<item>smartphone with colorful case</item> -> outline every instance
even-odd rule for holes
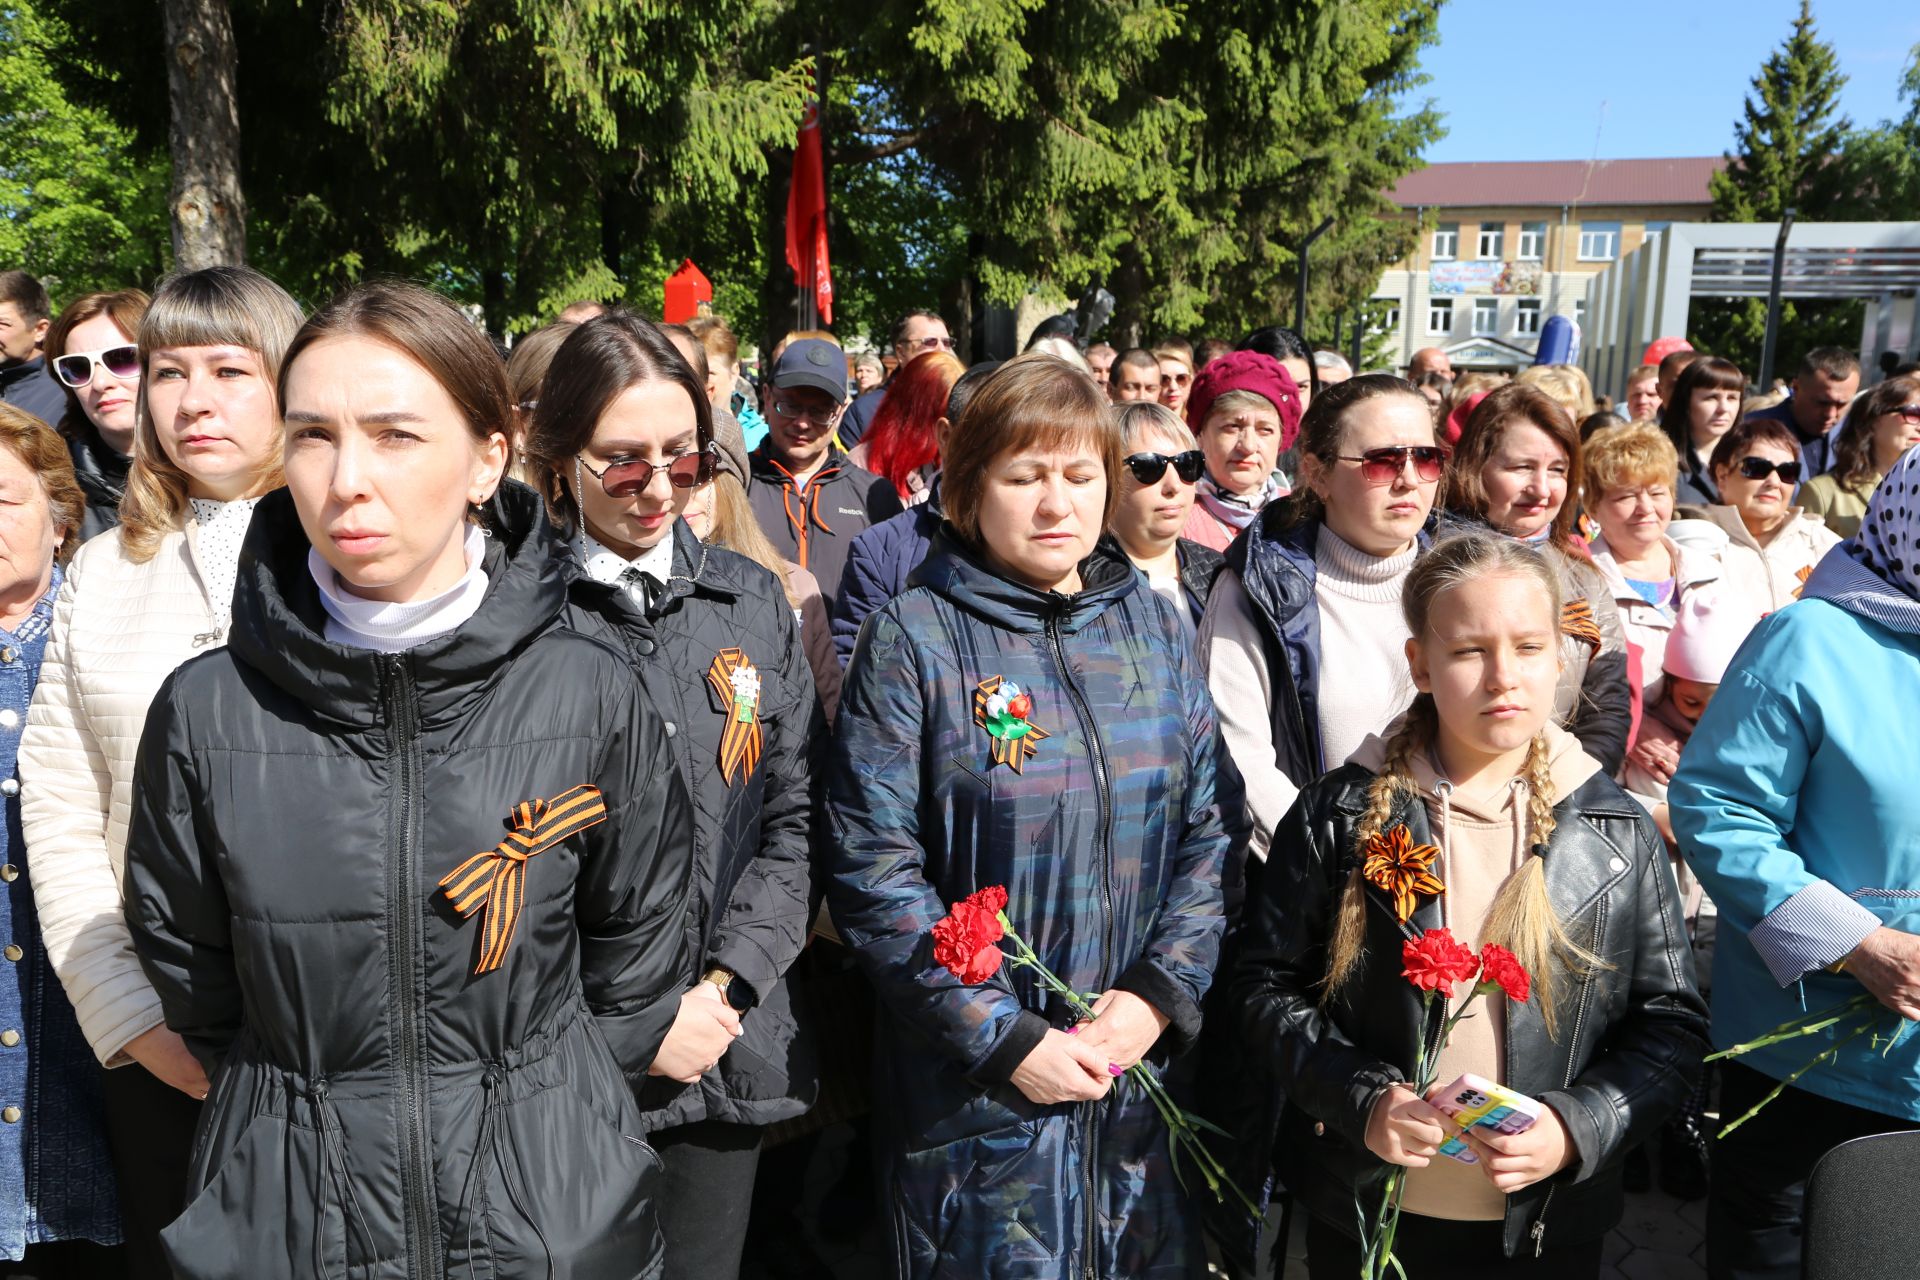
[[[1472,1073],[1465,1073],[1434,1098],[1434,1105],[1463,1128],[1481,1128],[1508,1135],[1524,1132],[1533,1125],[1540,1115],[1542,1107],[1537,1101]],[[1439,1148],[1440,1154],[1467,1164],[1479,1162],[1471,1148],[1457,1136],[1448,1138]]]

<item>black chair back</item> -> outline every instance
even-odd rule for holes
[[[1817,1162],[1809,1179],[1805,1198],[1802,1273],[1805,1280],[1909,1280],[1920,1273],[1920,1234],[1914,1223],[1915,1208],[1920,1205],[1920,1131],[1883,1134],[1849,1140],[1831,1149]]]

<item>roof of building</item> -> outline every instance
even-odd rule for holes
[[[1390,195],[1401,206],[1459,206],[1666,205],[1709,204],[1709,176],[1725,164],[1724,156],[1679,158],[1578,161],[1437,163],[1403,178]]]

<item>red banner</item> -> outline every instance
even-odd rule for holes
[[[831,325],[833,293],[827,242],[827,213],[823,147],[818,100],[810,102],[797,139],[787,215],[786,258],[799,288],[812,288],[822,324]]]

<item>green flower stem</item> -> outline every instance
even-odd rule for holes
[[[1837,1006],[1783,1023],[1761,1037],[1709,1055],[1704,1061],[1710,1062],[1736,1057],[1789,1040],[1823,1032],[1862,1013],[1870,1014],[1883,1007],[1875,997],[1864,993]]]
[[[1230,1190],[1251,1215],[1258,1218],[1263,1210],[1234,1182],[1203,1140],[1202,1128],[1218,1128],[1190,1115],[1174,1101],[1161,1080],[1141,1061],[1126,1069],[1124,1076],[1139,1086],[1169,1129],[1169,1146],[1176,1177],[1181,1179],[1179,1157],[1183,1152],[1197,1166],[1205,1183],[1217,1201],[1222,1199],[1222,1189]],[[1002,912],[997,915],[1006,939],[1015,949],[1007,958],[1014,967],[1031,969],[1044,987],[1064,999],[1073,1011],[1087,1021],[1097,1018],[1089,1000],[1053,975]]]
[[[1718,1135],[1723,1139],[1779,1096],[1786,1088],[1794,1084],[1814,1068],[1837,1057],[1840,1050],[1853,1041],[1876,1030],[1884,1020],[1872,1016],[1861,1026],[1833,1044],[1789,1075],[1745,1113],[1725,1126]]]

